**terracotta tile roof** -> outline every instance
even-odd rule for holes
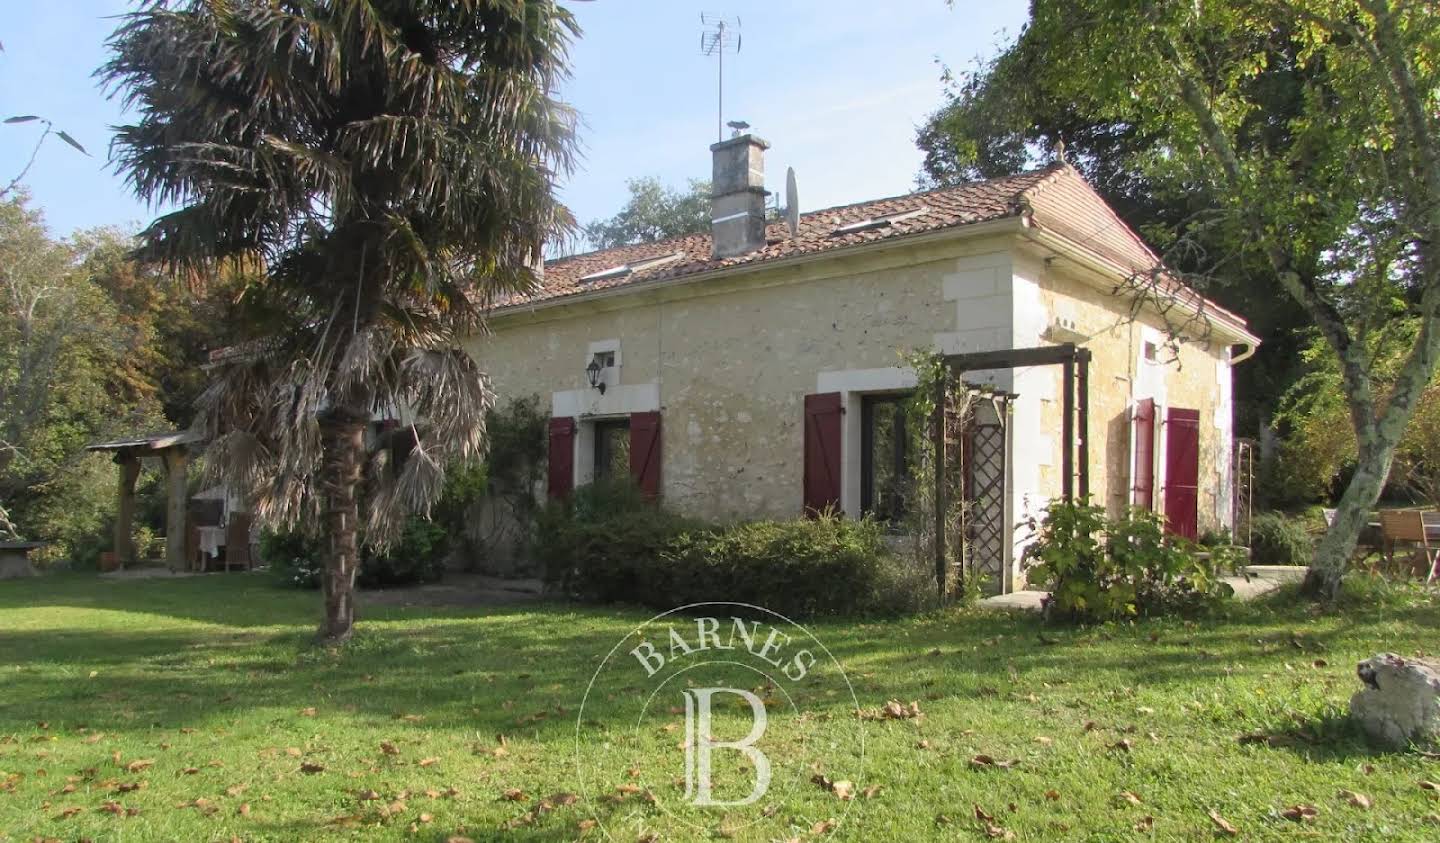
[[[527,299],[504,302],[502,306],[538,302],[603,289],[684,276],[853,246],[1019,215],[1023,194],[1051,175],[1068,168],[1052,167],[1007,177],[810,212],[800,216],[797,236],[791,239],[784,223],[771,224],[767,231],[768,246],[750,253],[720,260],[712,258],[710,234],[703,233],[651,243],[608,249],[547,261],[542,288]],[[581,281],[585,276],[682,252],[682,258],[631,272],[621,277]],[[885,226],[837,234],[837,227],[924,209],[924,213]]]
[[[811,212],[800,216],[797,235],[791,239],[783,222],[768,226],[766,247],[747,254],[718,260],[712,257],[710,235],[706,233],[570,256],[547,262],[541,288],[532,295],[497,303],[498,307],[521,306],[593,292],[811,254],[1028,214],[1034,228],[1049,230],[1134,272],[1154,268],[1160,260],[1134,231],[1124,223],[1074,168],[1062,163],[1016,175]],[[1205,300],[1204,309],[1243,330],[1245,320]],[[888,225],[836,231],[857,223],[904,214]],[[604,277],[593,277],[628,266],[631,270]],[[1186,288],[1180,294],[1201,298]]]

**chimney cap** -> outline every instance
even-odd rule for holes
[[[709,149],[713,152],[729,147],[749,144],[758,146],[762,149],[767,149],[771,147],[770,143],[757,135],[747,133],[747,134],[729,138],[711,145]]]

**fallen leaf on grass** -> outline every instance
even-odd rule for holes
[[[829,833],[835,830],[839,824],[837,820],[831,818],[815,823],[811,828],[810,833],[816,836]]]
[[[300,757],[304,753],[299,748],[295,747],[288,747],[285,751],[288,756],[293,757]]]
[[[883,790],[883,786],[878,784],[865,787],[860,794],[867,799],[873,798],[879,794]]]
[[[1044,796],[1047,801],[1057,801],[1061,798],[1061,794],[1057,790],[1052,789],[1045,791]]]
[[[368,789],[357,792],[356,796],[359,801],[372,801],[380,799],[380,794],[372,789]]]
[[[62,809],[55,819],[66,819],[70,817],[75,816],[83,812],[83,809],[79,807],[71,806]]]
[[[1003,769],[1008,769],[1020,763],[1015,760],[1008,761],[998,760],[986,754],[977,754],[970,759],[970,767],[978,769],[992,767]]]
[[[502,799],[508,801],[527,801],[525,794],[521,789],[515,788],[506,789],[502,794]]]
[[[249,803],[242,803],[237,809],[237,814],[241,816],[249,816],[251,812],[251,808]]]
[[[312,717],[316,716],[316,707],[307,707],[300,710],[299,713],[301,716]]]
[[[1122,739],[1114,744],[1110,745],[1110,749],[1129,753],[1132,748],[1132,743],[1127,739]]]
[[[1433,793],[1440,794],[1440,784],[1431,781],[1423,780],[1418,783],[1418,784],[1421,789],[1429,791]]]
[[[1053,744],[1053,739],[1046,736],[1038,736],[1034,738],[1034,742],[1042,746],[1049,746]]]
[[[300,767],[300,772],[308,774],[314,774],[322,772],[326,769],[324,765],[314,762],[304,762]]]
[[[926,739],[922,739],[916,743],[916,749],[929,749],[931,746],[930,742]]]
[[[1208,812],[1208,816],[1214,825],[1223,833],[1230,836],[1239,836],[1240,830],[1230,823],[1217,812],[1213,809]]]
[[[1316,807],[1305,804],[1297,804],[1281,811],[1282,817],[1293,822],[1299,822],[1311,820],[1318,816],[1319,811]]]
[[[1134,831],[1141,833],[1145,833],[1153,830],[1154,820],[1154,816],[1147,815],[1137,820],[1134,826]]]
[[[1133,805],[1138,805],[1143,804],[1143,800],[1136,794],[1130,791],[1122,791],[1119,795],[1120,799]]]
[[[389,741],[381,741],[379,745],[383,754],[388,755],[399,755],[399,748],[393,743]]]
[[[1358,792],[1343,789],[1337,794],[1349,804],[1367,811],[1372,807],[1372,803],[1369,797]]]
[[[142,771],[154,765],[154,759],[140,759],[128,763],[124,768],[129,772],[134,773]]]

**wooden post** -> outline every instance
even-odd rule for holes
[[[1074,461],[1075,439],[1074,423],[1075,395],[1075,363],[1073,353],[1062,361],[1063,401],[1062,439],[1063,443],[1062,460],[1062,494],[1065,501],[1074,502]]]
[[[187,471],[188,454],[184,446],[173,446],[163,451],[163,459],[167,477],[166,557],[167,565],[172,571],[178,572],[186,569],[188,480]]]
[[[934,496],[935,502],[934,525],[934,558],[939,599],[943,603],[946,596],[946,513],[945,475],[948,469],[945,423],[945,415],[947,396],[946,384],[943,379],[936,387],[936,405],[933,422],[934,469],[935,477]]]
[[[1091,355],[1089,349],[1080,349],[1077,354],[1078,367],[1077,380],[1078,397],[1079,479],[1078,489],[1081,499],[1088,498],[1090,465],[1088,446],[1089,418],[1088,393],[1089,389],[1088,372]]]
[[[135,553],[132,530],[135,507],[135,487],[141,468],[140,461],[133,453],[121,450],[113,458],[119,469],[117,492],[117,509],[113,540],[114,550],[117,565],[122,569],[134,561]]]

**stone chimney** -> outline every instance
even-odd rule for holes
[[[728,139],[711,146],[713,161],[711,218],[713,251],[714,258],[725,258],[749,253],[766,246],[766,216],[764,178],[764,152],[770,145],[761,138],[748,134]]]

